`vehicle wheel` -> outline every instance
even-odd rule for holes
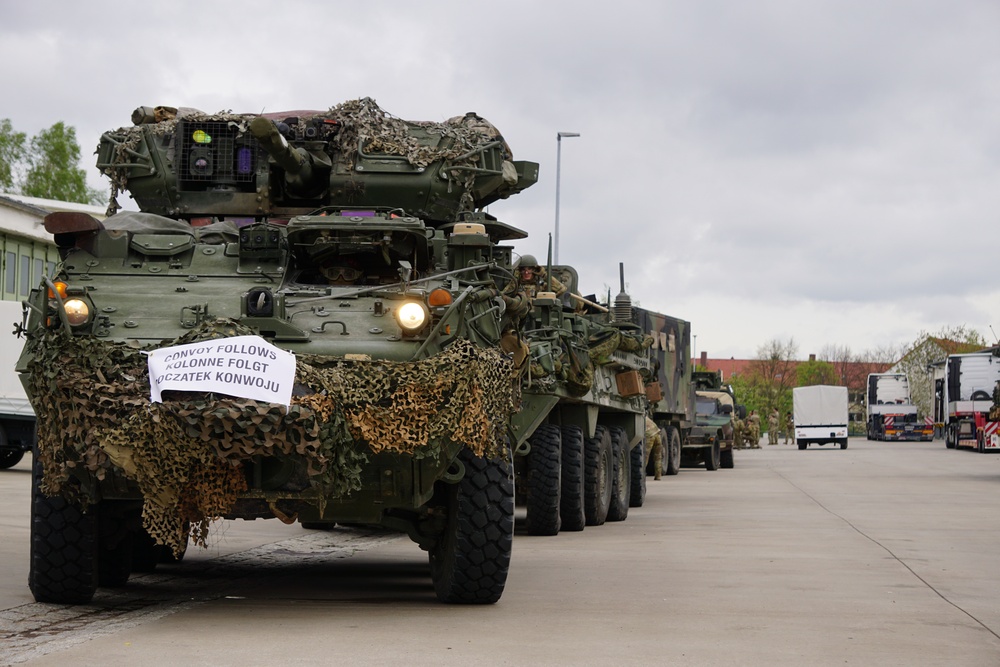
[[[97,559],[97,507],[91,506],[87,512],[61,497],[47,497],[39,490],[43,470],[36,455],[33,470],[30,539],[30,552],[29,587],[36,601],[60,604],[84,604],[90,602],[96,590],[98,582]]]
[[[0,469],[9,469],[21,461],[25,452],[17,449],[0,449]]]
[[[798,443],[798,449],[800,450],[804,450],[807,448],[807,444],[805,443]]]
[[[644,503],[644,499],[646,491],[645,448],[645,440],[643,439],[630,451],[631,475],[629,507],[642,507]]]
[[[560,527],[561,455],[561,431],[559,426],[552,424],[543,424],[538,427],[530,437],[531,448],[528,455],[526,487],[527,533],[533,535],[557,535]]]
[[[612,493],[613,465],[613,455],[610,435],[604,426],[597,425],[594,437],[585,440],[585,508],[586,526],[602,525],[606,521]]]
[[[568,425],[562,427],[562,471],[560,507],[561,531],[582,531],[586,525],[585,510],[585,496],[584,481],[585,477],[584,454],[584,436],[581,427]]]
[[[720,467],[724,469],[730,469],[734,468],[734,458],[733,449],[725,449],[720,452]]]
[[[704,449],[704,461],[706,470],[711,471],[719,470],[720,464],[720,459],[721,455],[719,442],[717,440],[709,447]]]
[[[441,602],[463,604],[493,604],[501,597],[509,570],[514,526],[514,493],[510,451],[506,452],[507,460],[490,460],[475,456],[470,450],[464,448],[457,460],[465,469],[464,477],[456,484],[440,483],[441,500],[445,503],[446,515],[445,529],[429,553],[432,578],[437,596]]]
[[[848,445],[848,441],[846,438],[840,441],[840,445],[841,449],[847,449]]]
[[[607,517],[607,521],[623,521],[627,518],[631,493],[630,486],[631,461],[629,457],[628,442],[628,436],[624,429],[612,426],[609,430],[611,438],[614,461],[612,483],[612,493]]]
[[[101,502],[98,514],[98,586],[103,587],[121,587],[125,585],[132,571],[133,535],[130,529],[130,514],[134,514],[131,507],[125,507],[119,502],[105,500]]]
[[[956,446],[956,430],[953,424],[950,424],[945,427],[944,437],[946,448],[950,449],[954,449]]]
[[[681,467],[681,445],[680,436],[677,429],[667,426],[667,439],[665,440],[663,450],[665,454],[666,458],[664,462],[663,470],[666,475],[677,475]]]

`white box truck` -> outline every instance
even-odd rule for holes
[[[810,444],[839,444],[842,450],[848,447],[848,389],[842,386],[815,385],[793,388],[793,414],[795,438],[799,449],[804,450]]]

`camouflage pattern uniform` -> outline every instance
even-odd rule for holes
[[[751,411],[749,418],[750,426],[749,430],[750,444],[750,448],[759,448],[759,443],[761,435],[760,417],[755,411]]]
[[[744,423],[734,411],[732,420],[733,432],[733,444],[735,449],[743,449],[745,446]]]
[[[778,445],[778,433],[780,418],[777,408],[774,408],[768,418],[768,445]]]
[[[660,429],[657,425],[648,415],[645,420],[645,442],[647,446],[646,453],[646,465],[652,458],[654,465],[654,480],[660,480],[663,472],[662,467],[663,457],[662,453],[663,445]]]
[[[784,444],[789,444],[790,439],[794,441],[794,424],[793,415],[790,411],[786,416],[785,423],[785,433]]]

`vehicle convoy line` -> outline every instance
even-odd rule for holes
[[[248,579],[258,579],[269,570],[277,572],[288,567],[288,554],[293,553],[298,565],[349,558],[357,554],[405,538],[397,533],[378,529],[358,528],[338,528],[334,531],[320,531],[226,555],[199,563],[186,563],[182,573],[169,569],[130,577],[128,588],[101,588],[90,605],[64,605],[32,603],[0,611],[0,665],[18,664],[79,645],[101,636],[111,635],[223,597],[242,587]]]
[[[951,600],[932,584],[918,574],[911,566],[878,540],[865,532],[847,518],[825,506],[822,502],[777,470],[773,471],[786,482],[812,501],[824,511],[841,520],[856,532],[885,551],[916,578],[948,604],[964,614],[985,630],[1000,640],[1000,634],[964,608]]]

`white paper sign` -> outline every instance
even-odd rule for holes
[[[276,347],[259,336],[237,336],[157,349],[147,355],[152,402],[161,402],[161,391],[168,390],[213,392],[289,406],[295,376],[296,362],[294,354]]]

